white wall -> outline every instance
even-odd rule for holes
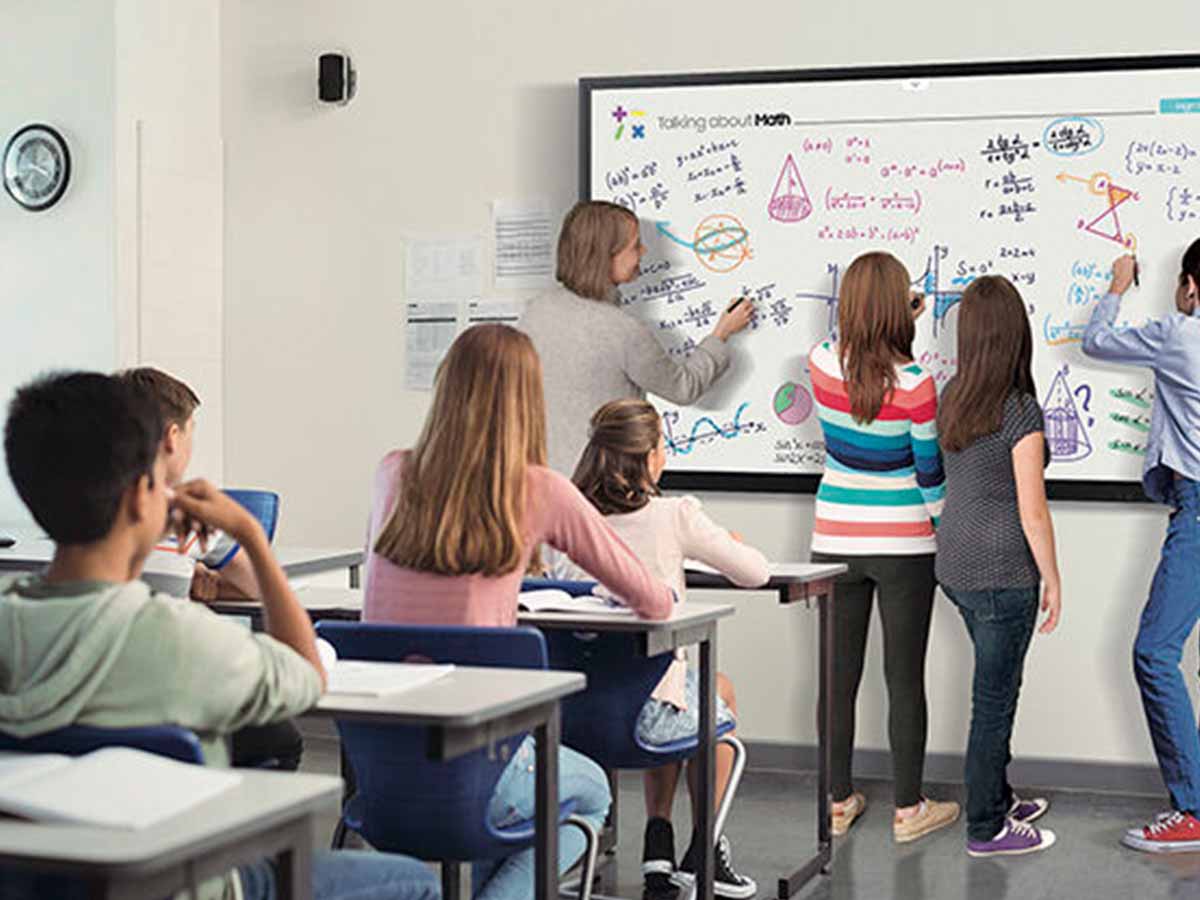
[[[291,543],[356,545],[363,537],[372,467],[385,450],[415,438],[428,397],[402,390],[403,332],[393,303],[401,296],[401,234],[487,230],[487,201],[497,197],[546,196],[561,210],[574,200],[577,160],[576,79],[582,75],[1190,51],[1190,36],[1164,23],[1190,21],[1193,0],[1155,0],[1116,27],[1089,2],[970,4],[937,0],[921,4],[744,2],[737,5],[704,0],[685,6],[620,0],[591,4],[528,0],[508,5],[450,1],[421,7],[377,1],[333,6],[313,0],[226,1],[222,9],[223,134],[226,142],[224,255],[225,287],[226,466],[229,483],[274,485],[285,497],[280,539]],[[1031,655],[1015,746],[1021,754],[1148,762],[1151,756],[1130,673],[1129,646],[1164,520],[1160,512],[1131,506],[1055,505],[1065,579],[1065,620],[1060,634],[1037,640]],[[776,608],[769,595],[739,597],[739,615],[721,632],[720,661],[739,686],[744,733],[753,738],[812,741],[815,615]],[[930,660],[931,751],[962,751],[969,708],[969,644],[944,600],[935,619]],[[805,558],[812,518],[810,497],[706,497],[716,516],[778,559]],[[359,97],[346,109],[320,108],[315,99],[315,56],[334,48],[349,48],[360,71]],[[886,747],[885,708],[878,644],[874,642],[860,705],[860,746]]]
[[[68,189],[57,205],[45,211],[30,214],[0,191],[0,402],[6,406],[14,388],[42,370],[67,367],[112,368],[117,361],[114,288],[113,185],[114,33],[111,0],[64,0],[52,4],[10,3],[0,4],[0,147],[22,126],[36,121],[51,124],[65,136],[73,161]],[[30,521],[5,472],[0,477],[0,523],[24,523]]]

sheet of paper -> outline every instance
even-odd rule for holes
[[[582,613],[589,615],[632,615],[632,610],[625,606],[617,604],[599,596],[593,595],[573,596],[562,590],[554,589],[540,589],[520,592],[518,596],[519,607],[530,612]]]
[[[490,322],[506,324],[516,327],[525,307],[524,299],[508,298],[487,298],[468,301],[467,309],[467,326]]]
[[[454,669],[453,665],[410,664],[338,659],[328,670],[327,693],[332,695],[377,696],[391,695],[426,685],[447,675]]]
[[[462,315],[462,302],[458,300],[410,300],[405,303],[406,317],[406,344],[405,387],[411,390],[428,390],[432,388],[437,367],[458,334]]]
[[[554,271],[555,224],[552,220],[548,201],[540,200],[506,201],[496,200],[493,205],[495,287],[500,290],[514,288],[547,286],[551,283]]]
[[[406,298],[422,298],[440,300],[479,296],[483,292],[484,258],[483,240],[475,235],[432,239],[424,238],[406,240]]]

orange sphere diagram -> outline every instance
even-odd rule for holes
[[[751,256],[747,230],[737,218],[728,214],[714,214],[703,219],[696,228],[693,241],[693,250],[698,260],[711,271],[722,273],[734,270]]]

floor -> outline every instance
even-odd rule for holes
[[[965,855],[962,822],[910,845],[895,845],[890,830],[890,784],[873,780],[855,786],[868,797],[868,809],[845,838],[837,839],[832,873],[796,895],[801,900],[918,900],[1081,898],[1085,900],[1175,898],[1200,898],[1200,853],[1154,857],[1125,850],[1117,844],[1125,827],[1149,819],[1162,808],[1161,798],[1061,791],[1039,792],[1051,800],[1051,808],[1040,824],[1057,832],[1057,845],[1040,854],[1000,860],[974,860]],[[746,774],[726,831],[733,844],[735,867],[759,882],[758,898],[776,897],[777,879],[809,853],[815,844],[815,781],[812,775],[755,770]],[[635,900],[641,897],[640,856],[644,817],[638,776],[630,773],[622,777],[620,796],[622,821],[615,885],[609,880],[604,889]],[[304,770],[335,773],[337,769],[336,745],[331,741],[309,739]],[[681,794],[675,813],[677,850],[683,853],[688,821],[686,794]],[[935,797],[961,799],[961,785],[928,786]],[[325,840],[332,832],[335,821],[332,813],[320,831]]]

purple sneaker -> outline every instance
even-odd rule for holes
[[[1028,824],[1041,817],[1048,810],[1049,801],[1044,798],[1020,799],[1014,792],[1012,804],[1007,814],[1008,818]]]
[[[1018,855],[1036,852],[1046,849],[1053,845],[1056,839],[1052,831],[1040,829],[1009,817],[999,833],[989,841],[967,840],[967,854],[976,858],[1006,855]]]

